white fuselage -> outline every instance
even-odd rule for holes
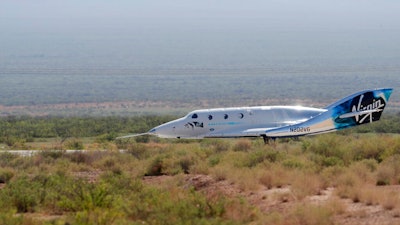
[[[145,133],[124,136],[119,138],[126,138],[144,135],[154,135],[165,138],[199,138],[222,137],[263,137],[266,144],[271,139],[286,137],[297,137],[307,135],[313,135],[331,132],[372,122],[379,120],[392,92],[393,88],[382,88],[378,89],[371,89],[358,92],[341,99],[322,109],[316,108],[297,106],[269,106],[228,108],[206,109],[193,111],[184,117],[158,126]]]
[[[322,109],[297,106],[261,106],[259,107],[222,108],[214,109],[206,109],[193,111],[184,117],[161,125],[150,130],[149,133],[165,138],[195,138],[216,137],[259,136],[260,129],[265,130],[303,122],[328,110]]]

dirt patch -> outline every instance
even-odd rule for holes
[[[400,210],[396,209],[388,210],[379,205],[367,205],[364,203],[355,203],[349,199],[341,199],[334,195],[334,188],[331,187],[321,191],[319,195],[314,195],[308,196],[301,200],[299,200],[293,195],[290,187],[274,188],[270,189],[266,188],[262,188],[256,191],[248,191],[240,189],[239,186],[226,180],[217,180],[211,176],[205,175],[190,175],[184,175],[185,185],[190,186],[210,197],[221,194],[227,197],[238,197],[245,198],[251,204],[259,208],[262,213],[278,212],[282,213],[286,212],[297,203],[305,203],[319,205],[323,205],[329,201],[335,200],[343,206],[343,212],[334,216],[335,224],[343,224],[347,225],[360,224],[367,224],[371,225],[378,224],[400,224]],[[143,181],[147,184],[152,185],[160,185],[171,180],[175,177],[169,176],[159,176],[157,177],[145,177]],[[392,190],[400,191],[400,186],[385,186],[383,191]]]

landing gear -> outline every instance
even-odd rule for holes
[[[276,139],[275,137],[267,137],[266,135],[262,135],[263,139],[265,144],[269,144],[270,142],[271,139],[274,143]]]

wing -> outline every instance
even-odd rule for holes
[[[153,134],[146,132],[148,133],[133,134],[119,137],[115,138],[117,139],[122,139],[135,137],[147,135],[151,135]]]
[[[240,137],[256,137],[265,136],[267,131],[272,130],[277,128],[275,127],[265,127],[263,128],[255,128],[240,130],[227,130],[216,132],[208,133],[208,134],[203,137],[205,138],[221,138]],[[280,128],[285,127],[287,126],[281,126],[283,127],[278,127]]]

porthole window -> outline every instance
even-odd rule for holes
[[[213,118],[212,114],[211,116],[210,114],[208,117],[209,120],[212,120]]]
[[[228,117],[228,114],[224,114],[224,119],[228,119],[229,115]]]
[[[197,114],[193,114],[191,118],[194,119],[198,118],[198,115]]]
[[[243,119],[244,115],[243,113],[239,113],[238,116],[238,118]]]

